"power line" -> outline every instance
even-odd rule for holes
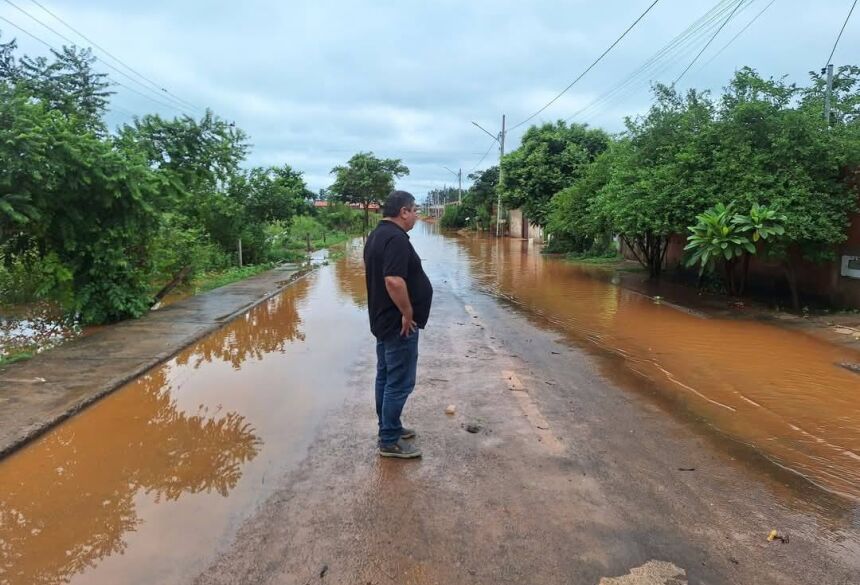
[[[170,96],[189,107],[193,108],[200,111],[201,108],[177,96],[128,65],[109,51],[72,26],[37,0],[30,0],[48,14],[85,40],[93,46],[97,48],[122,66],[150,84],[156,89]]]
[[[834,44],[831,52],[826,62],[825,67],[830,64],[840,39],[851,16],[857,4],[857,0],[854,1],[845,20]]]
[[[136,116],[137,115],[123,108],[112,105],[111,105],[109,109],[112,111],[117,112],[132,118]]]
[[[678,60],[678,56],[690,46],[697,45],[699,37],[708,32],[718,21],[734,0],[722,0],[696,20],[637,68],[609,90],[570,116],[565,121],[569,121],[585,112],[616,100],[619,96],[627,95],[627,89],[637,83],[639,79],[650,73],[655,77],[669,66]],[[668,65],[661,65],[661,61],[668,61]]]
[[[10,0],[3,0],[8,4],[32,20],[36,22],[46,29],[50,31],[72,45],[76,45],[75,41],[63,34],[17,5]],[[101,63],[111,69],[135,83],[139,85],[148,91],[153,92],[160,96],[161,95],[108,62],[102,60]],[[179,107],[176,105],[170,105],[170,107],[184,113],[185,107]],[[117,82],[118,85],[131,89],[124,85]],[[139,91],[132,90],[141,95]],[[58,51],[52,47],[53,51]],[[158,102],[163,104],[165,102]]]
[[[738,0],[738,1],[734,8],[705,45],[691,62],[673,82],[672,85],[675,85],[689,70],[695,63],[731,19],[737,11],[745,2],[745,0]]]
[[[476,165],[469,170],[467,174],[470,174],[479,167],[484,160],[497,142],[495,138],[490,144],[487,150],[480,159]]]
[[[174,105],[158,100],[150,96],[136,90],[126,85],[111,78],[105,74],[111,81],[113,85],[125,88],[127,90],[135,93],[157,104],[182,111]],[[59,53],[59,52],[53,45],[6,18],[0,15],[0,19],[6,22],[12,26],[35,40],[46,46],[54,52]]]
[[[654,0],[650,6],[592,63],[572,82],[556,96],[541,108],[522,121],[510,128],[509,132],[528,122],[545,110],[563,95],[581,79],[607,55],[652,9],[660,0]]]
[[[739,37],[767,11],[777,0],[770,0],[770,2],[760,11],[727,43],[702,66],[703,69],[721,54]]]

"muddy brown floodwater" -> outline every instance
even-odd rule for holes
[[[611,362],[635,372],[716,429],[756,449],[768,459],[831,491],[860,501],[860,376],[841,367],[839,363],[860,361],[860,352],[826,343],[807,334],[752,320],[710,318],[658,302],[644,295],[612,284],[602,269],[573,264],[557,258],[543,256],[525,241],[495,241],[465,236],[459,240],[467,250],[477,287],[533,314],[582,345],[596,347],[619,358]],[[606,368],[609,377],[618,373]]]
[[[300,460],[314,436],[314,423],[346,394],[351,357],[367,342],[366,316],[358,305],[344,301],[333,265],[303,277],[278,295],[51,431],[0,463],[0,584],[21,585],[65,583],[148,584],[183,583],[206,566],[218,548],[229,543],[236,527],[270,492],[285,471]]]
[[[218,552],[230,544],[242,522],[278,487],[280,481],[303,459],[324,418],[353,391],[348,382],[372,343],[367,330],[363,273],[358,241],[343,258],[325,265],[215,333],[61,425],[0,463],[0,584],[158,584],[186,582],[206,568]],[[438,234],[435,227],[422,222],[412,234],[432,279],[463,295],[491,295],[576,344],[606,358],[606,374],[627,388],[647,385],[706,424],[825,489],[856,501],[860,498],[860,377],[837,366],[839,362],[860,362],[858,352],[830,345],[801,333],[750,320],[708,319],[662,304],[613,284],[605,273],[545,257],[526,242]]]

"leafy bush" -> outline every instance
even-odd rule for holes
[[[440,221],[440,227],[448,229],[453,229],[466,227],[475,217],[475,209],[465,203],[459,205],[450,205],[446,206],[444,213]]]
[[[35,300],[49,300],[57,302],[64,306],[69,304],[72,297],[72,271],[60,261],[56,253],[51,252],[45,256],[41,256],[33,241],[29,241],[23,250],[13,254],[8,243],[0,248],[0,304],[21,304]]]
[[[344,203],[331,201],[327,207],[320,208],[317,214],[317,218],[319,222],[330,230],[357,234],[361,233],[364,224],[363,215],[361,211],[353,209]]]
[[[297,216],[292,219],[289,230],[291,238],[295,241],[304,241],[309,235],[311,240],[321,239],[329,230],[322,224],[314,218],[309,216]]]
[[[190,278],[199,273],[226,268],[232,264],[232,259],[216,244],[202,227],[196,226],[182,227],[174,216],[167,215],[155,239],[151,250],[153,271],[156,279],[162,280],[170,278],[186,266],[191,266]]]

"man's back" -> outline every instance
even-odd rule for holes
[[[413,317],[420,329],[427,324],[433,293],[432,285],[423,270],[420,259],[411,244],[408,234],[400,227],[391,221],[382,220],[368,237],[364,250],[364,259],[366,271],[366,283],[368,295],[368,310],[372,334],[379,339],[385,339],[397,333],[401,325],[401,313],[390,297],[385,285],[385,276],[397,276],[403,278],[407,286],[414,313]]]

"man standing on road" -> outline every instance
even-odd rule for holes
[[[415,386],[417,367],[419,329],[424,328],[429,316],[433,292],[432,286],[411,243],[407,232],[413,228],[417,220],[417,208],[414,196],[404,191],[393,191],[389,195],[382,209],[383,218],[368,237],[364,250],[368,304],[371,331],[377,340],[377,371],[375,387],[376,408],[379,427],[379,454],[384,457],[413,458],[421,456],[421,451],[408,440],[416,436],[415,431],[403,427],[400,419],[404,404]]]

